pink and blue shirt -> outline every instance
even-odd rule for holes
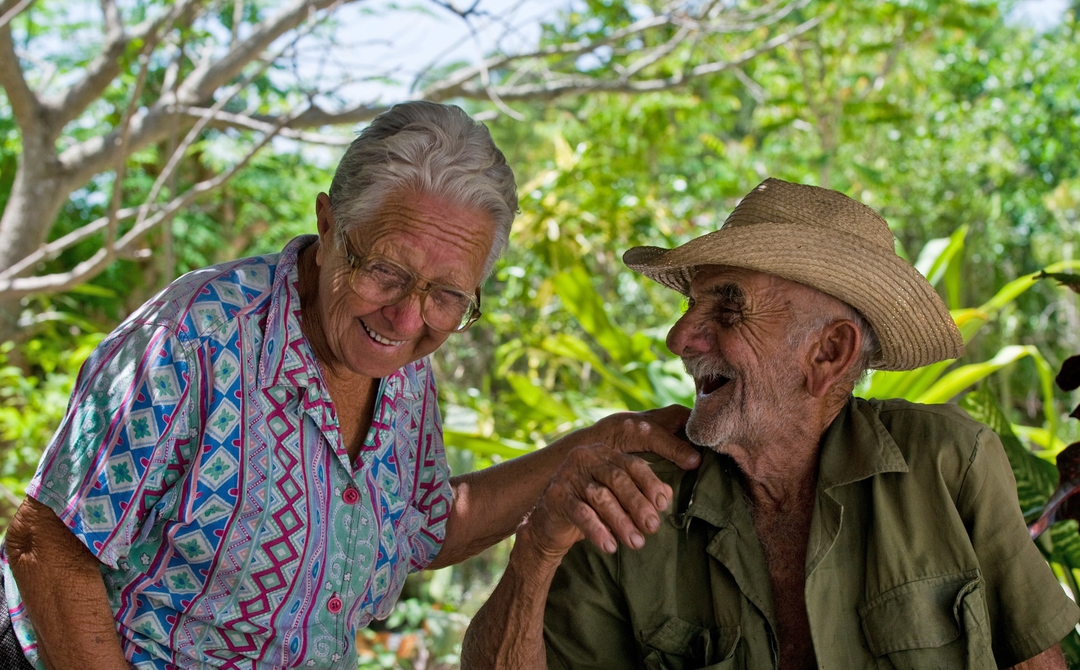
[[[341,440],[337,416],[313,353],[301,330],[296,264],[299,251],[314,238],[293,239],[280,254],[249,258],[186,274],[144,305],[97,347],[80,372],[66,416],[43,457],[27,494],[52,508],[99,560],[125,654],[135,668],[158,669],[209,667],[256,669],[287,667],[356,668],[355,630],[391,613],[407,573],[423,569],[439,551],[452,501],[443,446],[435,384],[427,358],[410,364],[381,381],[373,423],[357,461],[351,463]],[[38,665],[35,636],[4,557],[5,586],[14,627],[28,658]]]

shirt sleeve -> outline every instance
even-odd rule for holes
[[[445,454],[441,421],[437,400],[437,389],[428,361],[424,359],[422,381],[423,389],[421,399],[422,407],[416,468],[416,479],[412,504],[422,514],[419,530],[411,535],[410,572],[422,570],[433,561],[442,546],[445,537],[446,525],[452,505],[453,495],[449,480],[450,474]]]
[[[619,554],[609,555],[602,553],[586,541],[580,541],[565,556],[554,578],[548,595],[544,618],[544,636],[548,668],[566,670],[640,667],[642,661],[636,654],[638,644],[634,638],[628,609],[617,580]]]
[[[1065,593],[1030,537],[1018,503],[1015,481],[1005,452],[996,433],[985,427],[978,435],[975,449],[958,496],[957,507],[967,527],[987,586],[986,593],[995,656],[999,666],[1008,667],[1035,656],[1055,645],[1072,630],[1080,616],[1080,610]]]
[[[191,458],[190,412],[195,394],[195,368],[182,346],[164,326],[138,325],[113,333],[97,347],[81,368],[67,411],[44,455],[26,493],[51,508],[100,561],[117,570],[144,526],[158,513],[157,506],[186,471]]]

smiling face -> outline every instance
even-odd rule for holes
[[[702,266],[696,273],[691,284],[688,310],[668,334],[667,345],[672,352],[682,357],[687,370],[695,380],[697,395],[686,430],[689,437],[696,443],[739,458],[740,453],[752,453],[762,444],[783,437],[797,418],[802,404],[808,397],[798,349],[789,343],[788,333],[793,317],[793,307],[811,289],[774,276],[748,270],[723,266]]]
[[[327,197],[322,193],[317,202],[320,242],[315,258],[319,268],[318,308],[326,350],[332,358],[331,365],[342,364],[349,372],[370,378],[385,377],[405,365],[431,353],[443,343],[449,334],[431,329],[421,318],[419,293],[415,291],[397,303],[383,306],[367,302],[353,291],[349,283],[352,268],[346,259],[347,251],[338,240],[337,225]],[[482,210],[454,205],[439,197],[401,193],[389,197],[374,218],[344,233],[353,254],[379,254],[412,271],[427,281],[460,289],[472,295],[481,282],[484,264],[493,243],[494,227],[491,217]]]

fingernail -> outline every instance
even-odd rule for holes
[[[641,548],[644,544],[644,537],[638,533],[634,532],[631,536],[631,545],[636,549]]]
[[[659,525],[659,519],[656,517],[651,517],[646,520],[646,526],[650,532],[655,532]]]
[[[668,498],[662,494],[657,496],[656,507],[661,511],[667,510],[668,505]]]
[[[611,540],[605,542],[604,547],[605,551],[610,554],[614,554],[617,550],[617,546],[615,542]]]
[[[691,467],[695,467],[699,465],[701,461],[701,454],[694,452],[687,460],[687,464],[691,466]]]

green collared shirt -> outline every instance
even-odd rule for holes
[[[990,668],[1013,665],[1053,646],[1075,626],[1080,612],[1063,591],[1029,537],[1019,508],[1013,476],[998,436],[954,406],[927,406],[898,401],[852,399],[823,436],[818,485],[807,550],[805,598],[818,668],[842,670],[865,668]],[[564,559],[550,590],[544,622],[549,668],[752,669],[777,667],[777,626],[763,550],[756,536],[736,467],[731,460],[706,449],[699,471],[685,473],[664,460],[653,463],[654,471],[674,489],[673,511],[639,552],[621,547],[609,556],[582,541]]]

